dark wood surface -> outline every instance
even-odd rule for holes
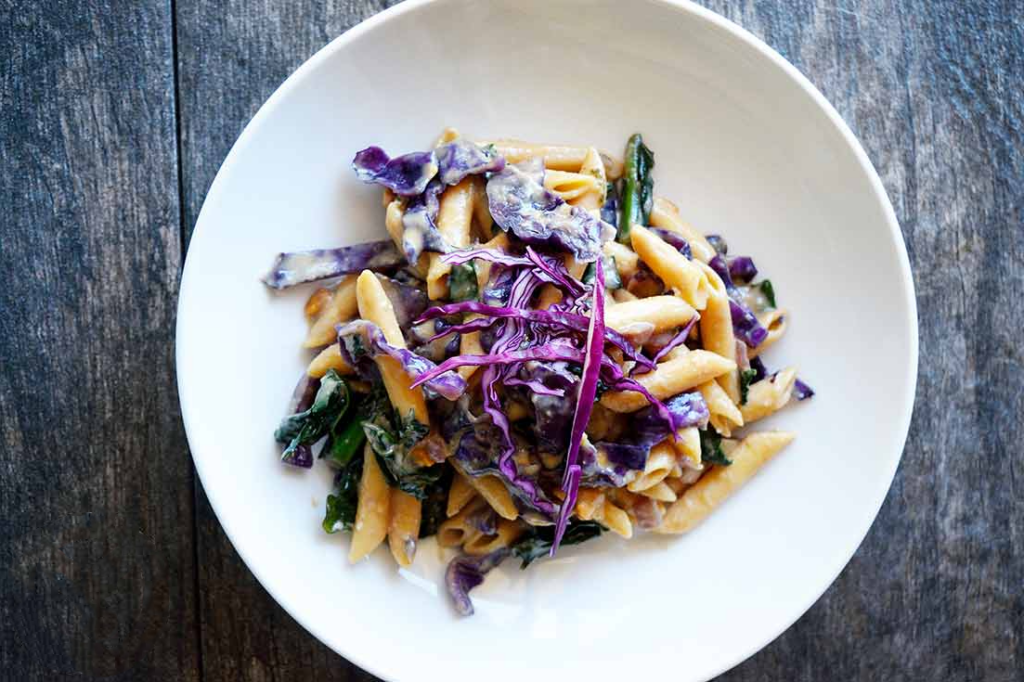
[[[243,126],[281,81],[317,49],[355,23],[393,3],[362,0],[212,0],[53,2],[0,0],[0,642],[1,680],[371,680],[304,632],[260,588],[228,542],[193,475],[179,416],[173,371],[174,302],[186,240],[215,172]],[[855,558],[821,600],[788,632],[722,680],[1018,680],[1024,675],[1024,352],[1024,4],[1014,0],[763,0],[744,2],[704,2],[762,38],[798,66],[847,119],[878,169],[899,217],[913,265],[920,309],[921,357],[918,399],[906,452],[883,510]]]

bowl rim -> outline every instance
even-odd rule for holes
[[[785,75],[816,104],[845,142],[867,179],[884,217],[899,263],[901,290],[909,332],[909,360],[904,378],[909,389],[908,399],[899,420],[900,450],[888,461],[884,488],[870,512],[870,521],[832,576],[786,619],[781,629],[771,631],[754,645],[722,660],[712,677],[719,675],[737,666],[763,649],[785,632],[815,604],[845,569],[863,543],[886,499],[905,449],[916,398],[919,356],[919,326],[913,275],[905,243],[896,215],[880,177],[859,141],[840,114],[808,78],[780,54],[752,33],[728,19],[689,0],[645,0],[649,3],[688,14],[698,22],[743,42]],[[175,338],[175,371],[183,424],[193,463],[200,481],[207,492],[202,458],[197,456],[190,425],[197,417],[185,403],[180,339],[186,317],[181,295],[190,271],[189,254],[196,239],[206,232],[199,230],[211,205],[216,204],[228,176],[232,174],[240,153],[264,122],[299,84],[321,64],[361,36],[398,17],[447,0],[405,0],[367,18],[333,39],[304,62],[275,90],[246,125],[221,165],[207,193],[190,238],[179,285]],[[263,588],[308,633],[354,665],[382,679],[395,679],[380,658],[373,660],[358,649],[342,651],[320,638],[303,613],[301,607],[271,588],[258,565],[250,561],[248,550],[236,543],[216,496],[207,493],[207,498],[220,524],[235,550]]]

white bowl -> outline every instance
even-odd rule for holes
[[[560,678],[565,672],[590,680],[670,674],[674,680],[705,680],[742,661],[782,632],[822,594],[857,549],[886,495],[904,444],[912,409],[917,363],[916,309],[908,261],[891,205],[860,145],[830,105],[790,64],[743,30],[698,6],[669,1],[413,0],[381,13],[337,39],[302,66],[263,106],[233,148],[209,192],[188,252],[179,299],[177,362],[182,411],[196,468],[215,511],[238,552],[268,591],[311,633],[356,664],[387,679],[512,680]],[[425,148],[445,125],[472,135],[593,144],[619,153],[628,134],[641,130],[657,156],[656,192],[674,200],[694,226],[726,236],[734,253],[752,255],[792,314],[789,335],[767,355],[772,366],[794,363],[819,395],[772,418],[767,425],[799,431],[797,441],[693,533],[679,538],[603,539],[522,571],[508,561],[474,592],[477,614],[465,620],[454,615],[441,586],[442,559],[432,543],[422,547],[412,570],[398,571],[382,549],[366,564],[348,566],[346,537],[324,535],[319,525],[331,478],[325,466],[299,472],[280,465],[271,435],[304,364],[302,302],[310,289],[275,296],[258,281],[276,253],[380,238],[384,233],[379,190],[358,183],[348,165],[355,151],[372,143],[396,153]]]

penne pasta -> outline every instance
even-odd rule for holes
[[[496,534],[492,535],[479,534],[467,540],[463,546],[463,551],[467,554],[473,556],[484,555],[511,546],[524,531],[523,525],[515,521],[502,519],[497,523]]]
[[[643,336],[677,328],[686,324],[698,314],[687,302],[675,296],[655,296],[620,302],[606,310],[605,323],[607,327],[627,336]]]
[[[542,158],[547,169],[567,171],[577,171],[582,168],[590,148],[561,145],[535,144],[512,139],[499,139],[492,142],[477,142],[483,146],[492,144],[497,152],[505,158],[507,163],[519,163],[531,158]],[[615,180],[622,176],[622,161],[604,152],[599,152],[608,180]]]
[[[695,259],[705,263],[711,260],[717,253],[703,235],[681,219],[678,208],[671,202],[661,197],[654,197],[650,219],[650,225],[680,234],[688,243]]]
[[[678,431],[676,440],[673,445],[677,456],[684,459],[687,467],[699,469],[702,467],[702,462],[700,440],[700,435],[697,427],[689,427]]]
[[[317,348],[337,342],[337,337],[335,325],[352,319],[358,312],[356,297],[356,278],[353,274],[345,277],[332,292],[328,292],[328,296],[318,311],[303,344],[304,348]],[[322,289],[317,292],[326,291]]]
[[[459,547],[481,534],[479,530],[469,525],[467,521],[469,517],[488,505],[481,497],[474,495],[469,504],[465,505],[461,510],[444,521],[439,525],[437,535],[438,544],[444,547]]]
[[[388,531],[389,548],[396,562],[401,566],[406,567],[412,564],[415,555],[421,520],[421,502],[413,496],[398,489],[391,490]]]
[[[547,170],[544,175],[544,187],[553,192],[569,203],[575,203],[575,201],[588,194],[595,194],[600,191],[597,179],[593,175],[585,174],[581,172],[570,172],[555,170]]]
[[[618,273],[621,279],[625,280],[632,276],[637,270],[639,265],[639,257],[632,249],[625,245],[615,241],[608,241],[601,247],[605,256],[613,259]]]
[[[472,221],[474,214],[474,184],[480,181],[476,178],[469,177],[444,191],[440,198],[440,206],[437,218],[437,229],[447,244],[455,248],[469,247]],[[448,277],[452,266],[441,259],[442,254],[428,253],[427,288],[428,297],[434,301],[448,296]]]
[[[519,514],[511,495],[503,482],[494,475],[469,476],[453,461],[453,465],[460,474],[464,476],[470,485],[495,511],[500,516],[508,520],[515,520]]]
[[[700,321],[701,337],[703,348],[736,362],[736,339],[734,333],[728,293],[722,280],[707,264],[697,261],[697,265],[703,270],[709,284],[710,291],[706,307],[702,313]],[[716,382],[723,388],[730,399],[737,404],[740,400],[739,376],[737,370],[732,370],[716,378]]]
[[[697,310],[704,310],[710,289],[706,276],[700,267],[648,229],[638,225],[630,229],[630,237],[633,248],[641,259],[667,286],[671,287],[688,303]]]
[[[664,400],[697,386],[735,368],[735,363],[716,354],[701,350],[694,350],[682,356],[659,364],[653,371],[637,376],[636,380],[653,395],[660,400]],[[611,410],[618,412],[633,412],[646,406],[649,401],[641,394],[634,391],[608,391],[600,399],[601,404]]]
[[[768,333],[764,341],[755,348],[748,349],[748,357],[753,358],[758,356],[765,350],[777,342],[784,334],[788,325],[789,312],[783,309],[774,309],[758,317],[760,323],[764,326]]]
[[[751,385],[748,390],[747,402],[739,407],[745,424],[749,424],[772,414],[786,405],[790,400],[796,379],[796,368],[790,367],[779,372],[773,377],[767,377]]]
[[[359,311],[362,318],[375,324],[380,328],[388,343],[399,348],[405,348],[404,337],[399,327],[393,307],[377,277],[368,270],[363,270],[357,281],[357,298]],[[379,355],[374,359],[379,369],[384,385],[392,405],[403,418],[411,413],[420,424],[429,424],[429,417],[422,389],[418,388],[410,388],[410,380],[397,359],[384,355]]]
[[[599,213],[606,200],[607,188],[607,174],[600,154],[596,148],[590,146],[580,168],[580,174],[592,177],[595,181],[594,187],[583,194],[571,200],[570,203],[590,211],[595,211]]]
[[[648,498],[662,502],[669,503],[673,502],[677,499],[677,495],[666,481],[662,481],[642,491],[638,491],[638,494]]]
[[[634,492],[640,492],[659,484],[668,476],[676,462],[676,454],[670,439],[654,445],[649,454],[642,474],[627,485],[627,490]]]
[[[701,383],[698,388],[703,396],[708,407],[710,415],[710,423],[717,432],[724,437],[730,437],[733,429],[744,426],[744,420],[741,412],[736,403],[732,401],[723,388],[715,380]]]
[[[377,462],[375,454],[368,443],[364,446],[363,457],[363,470],[359,485],[358,503],[349,555],[349,562],[353,563],[368,555],[382,542],[387,534],[389,523],[390,497],[391,491]]]
[[[348,364],[342,357],[340,351],[340,347],[338,343],[334,343],[321,351],[310,363],[307,368],[307,375],[314,378],[321,378],[331,369],[342,375],[349,375],[353,373],[353,369]]]
[[[770,459],[793,440],[795,434],[778,431],[768,431],[749,434],[731,454],[732,463],[728,466],[716,466],[689,488],[685,490],[669,508],[656,532],[677,534],[687,532],[699,524],[719,505],[754,475]]]
[[[465,507],[476,494],[475,490],[469,483],[466,477],[460,473],[456,473],[453,477],[452,483],[449,492],[446,510],[446,516],[450,518],[454,516]]]

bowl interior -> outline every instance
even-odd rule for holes
[[[218,516],[244,560],[274,597],[313,634],[359,665],[389,679],[421,679],[443,673],[450,679],[522,680],[572,670],[602,679],[672,670],[677,680],[706,679],[750,655],[790,625],[831,583],[863,538],[889,487],[906,435],[916,375],[916,320],[908,264],[891,209],[866,158],[830,109],[779,57],[704,10],[660,1],[437,0],[404,4],[356,28],[314,57],[265,105],[233,149],[209,194],[189,250],[179,302],[178,371],[183,413],[196,466]],[[301,306],[310,289],[274,295],[257,280],[277,252],[352,243],[384,235],[379,191],[356,181],[348,165],[355,151],[373,143],[395,153],[426,148],[445,125],[470,135],[593,144],[619,155],[628,134],[641,130],[656,155],[656,192],[676,202],[692,225],[727,237],[732,254],[751,254],[791,314],[789,334],[765,356],[770,367],[796,366],[819,395],[772,418],[763,426],[797,430],[798,440],[699,528],[682,538],[603,539],[522,571],[508,561],[474,592],[477,615],[459,620],[448,607],[441,583],[444,560],[432,542],[422,546],[413,569],[398,571],[382,549],[364,565],[348,566],[346,537],[324,535],[319,524],[331,481],[326,465],[304,473],[279,465],[271,435],[307,358],[298,348],[306,329]]]

